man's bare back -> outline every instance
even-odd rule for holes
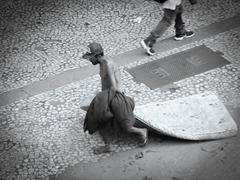
[[[101,79],[102,91],[111,88],[111,87],[119,91],[121,91],[120,73],[120,72],[113,61],[108,58],[109,57],[104,56],[99,59],[100,69],[100,75]]]

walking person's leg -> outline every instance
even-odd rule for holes
[[[155,44],[157,39],[162,36],[162,35],[172,24],[176,16],[176,11],[174,10],[168,9],[164,9],[164,14],[162,19],[150,34],[147,38],[141,41],[141,45],[146,51],[148,55],[154,55],[155,51],[153,49],[154,44]]]
[[[176,7],[176,11],[175,26],[174,25],[176,32],[176,34],[174,38],[176,40],[181,40],[185,37],[190,37],[194,36],[194,32],[192,31],[187,31],[185,28],[185,24],[182,18],[183,8],[183,7],[184,6],[180,5]]]

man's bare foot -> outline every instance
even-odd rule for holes
[[[106,145],[105,146],[101,146],[97,148],[94,148],[93,151],[94,154],[99,155],[97,154],[110,153],[111,152],[110,147],[111,146]]]
[[[145,146],[147,144],[148,140],[148,132],[146,128],[143,129],[143,134],[141,136],[141,141],[139,145],[141,147]]]

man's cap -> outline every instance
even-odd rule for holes
[[[85,53],[82,57],[85,59],[88,59],[95,56],[96,55],[102,54],[103,53],[103,49],[101,45],[98,43],[94,42],[92,43],[91,43],[88,45],[89,51]]]

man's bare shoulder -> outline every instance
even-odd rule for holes
[[[109,57],[108,56],[104,56],[101,58],[101,62],[107,65],[108,66],[112,66],[116,67],[116,65],[113,60]]]

